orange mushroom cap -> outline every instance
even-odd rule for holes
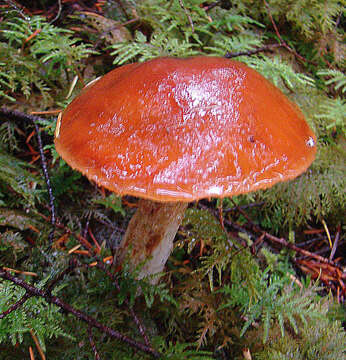
[[[121,195],[127,194],[158,201],[189,201],[209,197],[224,197],[270,187],[275,183],[293,178],[305,171],[313,160],[316,152],[316,139],[299,109],[287,99],[285,95],[256,71],[241,63],[223,58],[200,56],[186,59],[170,58],[158,58],[142,63],[126,65],[112,71],[88,86],[72,102],[63,113],[55,141],[57,152],[73,167],[101,186]]]

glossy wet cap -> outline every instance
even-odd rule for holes
[[[273,85],[254,70],[241,63],[222,58],[210,57],[195,57],[187,59],[159,58],[147,62],[126,65],[112,71],[88,86],[81,93],[65,110],[57,126],[55,143],[58,153],[74,168],[80,171],[96,183],[121,195],[127,194],[159,201],[188,201],[208,197],[224,197],[269,187],[278,182],[294,178],[306,170],[314,158],[316,150],[316,139],[299,109],[293,104]]]

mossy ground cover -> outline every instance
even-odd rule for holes
[[[58,5],[49,1],[24,3],[6,1],[0,10],[0,103],[3,108],[38,114],[40,119],[0,113],[0,265],[13,276],[44,292],[44,296],[30,296],[28,290],[2,277],[0,284],[0,314],[15,305],[17,309],[0,318],[0,360],[29,358],[30,347],[36,359],[42,358],[40,351],[49,359],[149,359],[154,355],[97,329],[51,301],[54,296],[136,343],[146,344],[167,359],[316,359],[343,359],[345,355],[345,312],[342,304],[345,299],[345,242],[344,231],[345,197],[345,81],[344,6],[343,1],[250,1],[152,0],[124,1],[61,1]],[[58,157],[52,144],[57,115],[88,82],[117,66],[160,56],[190,56],[194,55],[226,56],[246,63],[269,79],[300,107],[318,138],[317,158],[307,172],[295,180],[277,185],[270,189],[222,200],[204,200],[190,205],[175,241],[175,248],[159,284],[154,286],[145,280],[137,281],[125,265],[121,271],[116,263],[116,248],[135,209],[136,199],[120,198],[90,183]],[[44,153],[49,185],[41,164],[41,149]],[[52,234],[52,203],[56,220]],[[41,136],[42,148],[37,137],[37,128]]]

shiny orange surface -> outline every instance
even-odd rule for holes
[[[291,179],[304,172],[313,160],[316,152],[316,139],[299,109],[286,98],[277,88],[255,71],[241,63],[222,58],[210,57],[195,57],[186,59],[158,58],[144,63],[127,65],[114,70],[84,89],[80,95],[70,104],[63,114],[58,135],[55,140],[57,151],[72,167],[80,171],[93,181],[121,195],[127,194],[159,201],[188,201],[208,197],[223,197],[269,187],[278,182]]]

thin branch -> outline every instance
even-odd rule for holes
[[[89,213],[87,217],[86,222],[84,228],[81,232],[81,236],[84,238],[86,238],[89,226],[91,215],[91,213]]]
[[[138,328],[139,332],[143,338],[144,341],[147,346],[151,346],[148,336],[146,334],[146,330],[140,319],[137,316],[133,309],[130,305],[127,298],[125,298],[124,302],[130,312],[131,315]],[[117,280],[113,274],[108,271],[107,270],[103,262],[102,261],[98,261],[96,266],[100,269],[104,271],[106,275],[108,275],[112,280],[117,290],[120,291],[120,287]]]
[[[27,283],[23,280],[12,275],[1,268],[0,273],[0,277],[4,279],[8,280],[17,285],[25,289],[30,296],[34,296],[43,297],[47,302],[55,305],[59,307],[69,313],[73,315],[80,320],[85,322],[90,326],[99,329],[100,331],[117,340],[125,343],[136,349],[137,349],[154,357],[155,358],[160,358],[161,354],[152,348],[142,343],[136,341],[109,327],[102,324],[92,317],[81,311],[62,301],[61,299],[35,287]]]
[[[341,227],[342,226],[338,225],[338,229],[337,233],[335,237],[334,243],[329,257],[329,260],[332,260],[335,254],[338,244],[338,242],[340,237]]]
[[[7,310],[0,314],[0,320],[4,318],[12,312],[16,310],[26,302],[31,296],[27,291],[22,297],[20,300],[19,300],[14,304]]]
[[[263,201],[261,202],[256,202],[242,205],[238,205],[231,208],[229,208],[223,209],[223,213],[227,213],[231,212],[236,211],[240,208],[244,210],[250,208],[256,207],[260,207],[266,203]]]
[[[192,31],[193,34],[195,30],[194,29],[194,25],[190,14],[185,7],[182,0],[179,0],[179,3],[181,7],[185,13],[187,17],[191,27]]]
[[[45,179],[49,197],[49,202],[51,214],[51,221],[52,229],[50,232],[49,237],[48,235],[49,244],[52,244],[55,232],[55,225],[56,221],[55,208],[54,202],[55,200],[52,189],[49,174],[47,169],[47,165],[43,149],[42,140],[40,134],[40,130],[35,120],[33,120],[37,136],[38,143],[39,145],[39,149],[41,160],[42,169],[44,174]]]
[[[48,192],[49,199],[49,203],[51,215],[51,221],[52,229],[50,233],[48,238],[49,240],[49,244],[51,244],[53,240],[55,232],[56,222],[55,207],[54,203],[55,199],[53,193],[50,180],[49,173],[48,174],[46,159],[44,154],[42,141],[38,124],[42,119],[39,117],[33,115],[29,115],[18,111],[2,107],[0,110],[0,114],[2,114],[9,118],[24,119],[33,123],[36,132],[41,160],[41,164],[46,184]]]
[[[116,2],[118,4],[126,19],[129,19],[129,15],[128,15],[125,7],[122,2],[123,1],[118,0],[116,0],[112,2]]]
[[[93,339],[92,328],[91,326],[88,326],[88,335],[89,341],[95,356],[95,360],[101,360],[101,359],[97,351],[95,343]]]
[[[297,246],[289,242],[283,238],[279,238],[265,231],[255,224],[247,214],[244,210],[237,206],[237,210],[244,216],[248,223],[248,228],[257,233],[259,233],[269,240],[275,243],[290,249],[305,256],[316,259],[322,263],[328,264],[342,271],[343,271],[342,267],[337,263],[326,258],[316,254],[300,248]],[[230,221],[225,218],[223,221],[225,225],[229,226],[239,231],[245,232],[249,235],[254,236],[250,233],[244,227]],[[219,221],[219,216],[218,211],[216,211],[200,204],[203,208],[206,208],[213,213],[213,214]],[[229,200],[233,201],[232,199]]]
[[[6,3],[13,8],[27,21],[28,21],[30,20],[29,16],[26,15],[24,11],[29,12],[23,5],[18,3],[18,2],[11,0],[5,0]]]
[[[316,254],[300,248],[295,245],[290,243],[283,238],[279,238],[272,235],[266,232],[264,232],[266,238],[274,242],[301,254],[305,256],[313,258],[320,261],[320,262],[331,265],[342,270],[341,266],[333,261],[330,260],[326,258]]]
[[[251,56],[255,54],[267,51],[274,51],[272,50],[279,47],[283,47],[285,45],[278,43],[280,44],[272,44],[268,45],[252,50],[237,52],[233,53],[227,52],[226,51],[225,58],[234,58],[240,56]]]
[[[62,9],[62,5],[61,0],[58,0],[58,10],[57,14],[54,18],[50,23],[52,24],[53,23],[57,20],[58,20],[61,14]]]
[[[82,235],[76,234],[68,228],[66,227],[58,221],[56,225],[57,227],[62,228],[67,232],[74,235],[81,245],[87,249],[93,256],[97,262],[96,266],[104,272],[113,282],[117,290],[120,291],[120,287],[114,275],[107,270],[102,260],[96,252],[92,246]],[[145,344],[149,347],[151,346],[149,339],[146,334],[146,330],[144,326],[139,318],[136,314],[133,309],[129,304],[128,299],[124,298],[125,305],[127,305],[131,315],[138,328],[139,331],[144,340]],[[74,265],[77,266],[79,265]]]
[[[68,228],[59,222],[56,223],[57,227],[62,228],[67,232],[75,236],[82,246],[86,248],[90,252],[97,262],[96,266],[104,272],[113,282],[117,290],[120,291],[120,287],[114,275],[107,270],[102,260],[96,252],[92,246],[82,235],[76,234]],[[138,328],[139,332],[143,338],[144,341],[147,346],[150,347],[150,342],[146,334],[146,330],[144,326],[139,318],[136,314],[133,309],[129,304],[128,299],[124,300],[126,306],[127,306],[134,321]],[[66,269],[66,274],[68,269]],[[77,266],[79,265],[74,265]]]
[[[31,329],[30,332],[30,333],[33,339],[38,352],[41,358],[41,360],[46,360],[46,357],[42,349],[38,339],[37,337]]]
[[[63,279],[65,275],[66,275],[72,271],[77,267],[77,263],[75,259],[76,258],[70,258],[69,265],[65,270],[61,272],[58,276],[49,283],[46,290],[49,295],[53,289],[59,281]]]
[[[30,360],[35,360],[34,352],[33,351],[31,346],[29,346],[29,350]]]
[[[222,1],[220,0],[218,1],[217,1],[207,5],[208,6],[203,7],[203,9],[207,12],[214,8],[215,7],[221,5]]]
[[[305,256],[311,257],[316,259],[323,263],[325,263],[336,267],[340,269],[341,269],[341,266],[333,261],[330,260],[326,258],[310,252],[306,250],[302,249],[295,245],[287,241],[283,238],[279,238],[268,233],[262,230],[258,225],[254,224],[250,217],[247,214],[247,213],[240,208],[238,208],[238,210],[246,219],[251,226],[253,230],[260,233],[265,235],[265,237],[275,243],[280,244]]]
[[[266,0],[263,0],[265,6],[267,10],[268,14],[269,17],[275,32],[279,40],[279,45],[284,47],[290,52],[295,55],[298,59],[305,63],[308,62],[314,64],[313,62],[309,61],[305,58],[299,54],[286,43],[281,36],[281,35],[275,22],[272,16],[270,8]]]

